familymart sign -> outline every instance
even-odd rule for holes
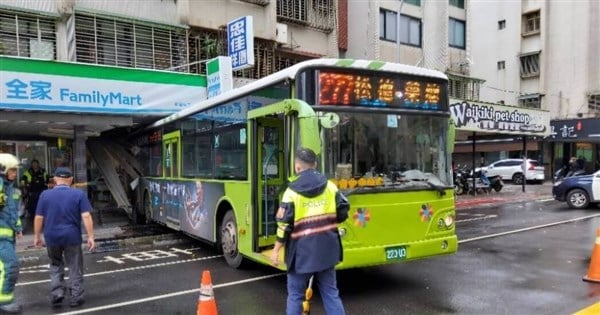
[[[0,109],[12,109],[115,114],[121,113],[128,114],[161,115],[173,113],[193,103],[206,99],[206,78],[202,76],[161,71],[124,68],[8,57],[0,56]]]

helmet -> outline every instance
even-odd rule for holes
[[[14,155],[6,153],[0,153],[0,173],[4,173],[6,170],[14,168],[18,168],[19,164],[20,164],[19,161]]]

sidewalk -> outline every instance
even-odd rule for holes
[[[122,247],[138,244],[151,243],[158,241],[164,241],[177,239],[175,232],[154,224],[146,225],[133,226],[124,210],[114,208],[101,210],[100,214],[97,209],[92,212],[92,216],[94,221],[94,230],[96,246],[96,252],[106,252],[116,250]],[[23,239],[17,241],[16,248],[21,260],[37,259],[36,257],[47,254],[45,248],[35,248],[33,244],[34,238],[32,225],[26,224],[24,231]],[[83,240],[85,245],[87,235],[83,232]],[[81,230],[85,231],[83,225]]]
[[[552,181],[545,181],[543,184],[537,184],[529,183],[525,185],[525,190],[523,193],[521,185],[515,185],[510,182],[505,182],[504,186],[500,192],[490,191],[492,192],[486,194],[470,195],[465,194],[456,196],[455,206],[456,204],[456,210],[459,210],[469,208],[476,206],[496,204],[499,203],[508,203],[541,200],[552,199]]]

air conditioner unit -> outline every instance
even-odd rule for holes
[[[276,28],[275,41],[279,43],[286,44],[288,43],[288,25],[286,24],[280,23],[276,23]]]

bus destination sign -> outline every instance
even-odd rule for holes
[[[319,76],[319,105],[354,106],[389,108],[399,108],[429,110],[446,110],[445,106],[442,106],[442,85],[438,82],[429,82],[423,79],[419,80],[377,75],[369,76],[361,74],[355,74],[320,71]]]

